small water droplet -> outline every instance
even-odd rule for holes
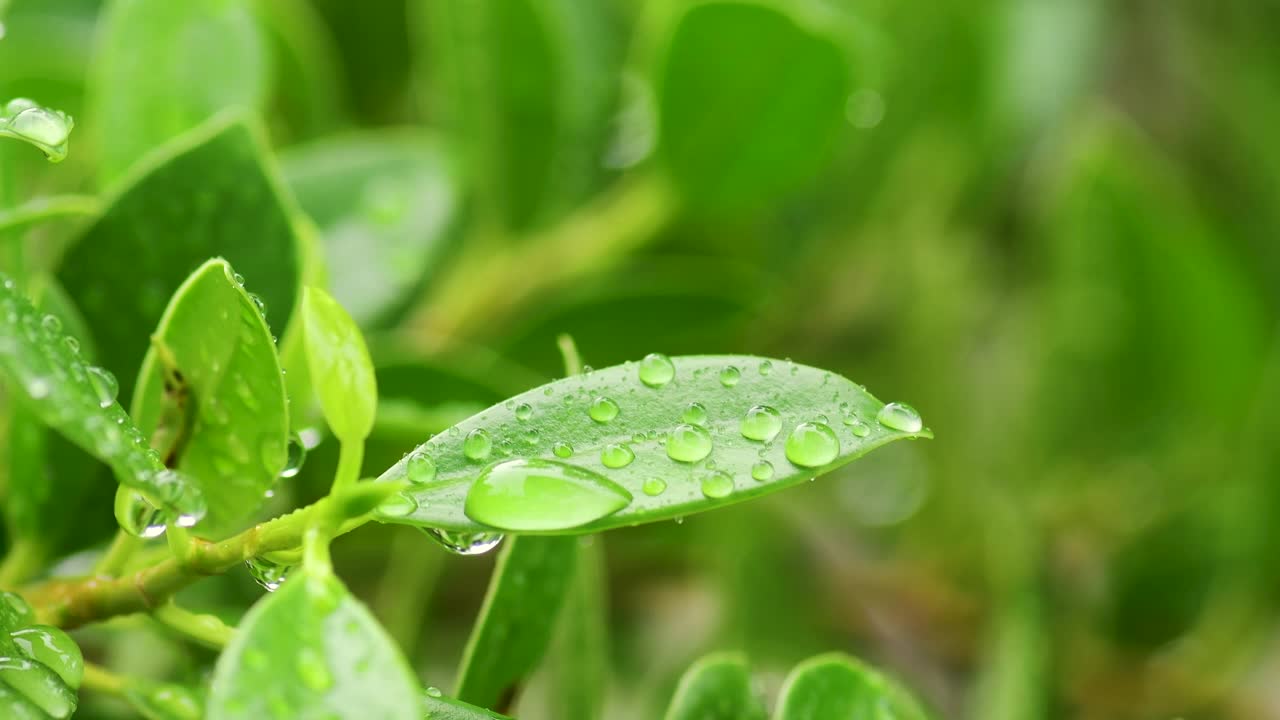
[[[641,382],[650,387],[657,388],[666,385],[674,378],[675,372],[674,364],[667,356],[659,353],[651,353],[643,358],[639,364],[638,374]]]
[[[301,437],[297,434],[292,434],[289,439],[286,448],[286,462],[279,476],[282,478],[291,478],[297,476],[301,469],[306,459],[306,448]]]
[[[112,373],[98,366],[89,366],[86,371],[89,381],[100,407],[105,409],[111,406],[116,400],[119,390],[118,382]]]
[[[597,396],[591,403],[588,409],[588,414],[591,419],[598,423],[607,423],[613,420],[619,413],[619,408],[616,402],[609,398],[604,396]]]
[[[890,429],[910,433],[919,432],[923,426],[922,418],[916,410],[908,405],[896,402],[887,404],[877,415],[877,419],[880,424]]]
[[[469,488],[465,503],[465,514],[481,524],[513,531],[541,531],[577,527],[618,511],[630,504],[632,496],[621,486],[590,470],[550,460],[536,459],[513,459],[486,469]]]
[[[771,479],[774,473],[774,467],[769,461],[761,460],[753,464],[751,470],[752,479],[763,482]]]
[[[871,429],[868,424],[859,419],[856,415],[851,415],[846,416],[843,420],[844,424],[850,428],[850,432],[855,436],[861,438],[870,435]]]
[[[720,372],[719,379],[721,383],[724,387],[733,387],[737,385],[741,376],[740,370],[734,366],[727,366]]]
[[[140,494],[123,487],[117,490],[115,505],[115,513],[119,526],[133,537],[148,538],[158,537],[166,531],[166,519],[163,512],[154,506]]]
[[[766,376],[770,374],[773,367],[772,362],[768,360],[764,360],[759,364],[758,369],[760,376]]]
[[[48,314],[43,317],[42,322],[42,326],[45,332],[52,336],[58,335],[62,329],[62,323],[60,319],[52,314]]]
[[[627,445],[618,443],[609,443],[602,449],[600,457],[601,463],[606,467],[613,469],[617,469],[625,467],[631,463],[635,457],[634,453]]]
[[[514,414],[518,421],[527,421],[533,416],[533,409],[531,405],[527,403],[521,403],[515,407]]]
[[[695,402],[691,402],[684,411],[681,418],[683,422],[696,425],[705,425],[708,418],[707,410],[701,403]]]
[[[332,677],[323,658],[314,648],[305,647],[298,653],[297,666],[299,675],[305,685],[314,691],[324,691],[331,687],[333,683]]]
[[[41,400],[49,395],[51,388],[49,381],[44,378],[37,377],[29,380],[24,386],[27,393],[33,400]]]
[[[233,279],[238,286],[244,286],[245,282],[245,278],[239,273],[233,273]]]
[[[412,496],[403,492],[394,494],[388,498],[379,505],[378,509],[381,514],[390,517],[403,517],[411,514],[418,509],[418,503]]]
[[[713,471],[703,476],[700,485],[703,495],[712,499],[720,499],[728,496],[732,493],[734,486],[732,477],[727,473],[723,471]]]
[[[839,453],[839,441],[833,430],[825,424],[816,422],[803,422],[791,432],[786,441],[785,452],[787,459],[797,466],[809,468],[823,466],[835,460]]]
[[[701,461],[711,453],[713,442],[709,433],[700,426],[688,424],[683,424],[676,426],[667,439],[666,446],[668,456],[674,460],[689,463]]]
[[[294,566],[275,563],[263,557],[254,557],[246,560],[245,564],[250,574],[256,582],[268,592],[276,592],[287,580]]]
[[[436,528],[421,528],[422,531],[443,547],[450,552],[458,555],[471,556],[487,553],[500,544],[504,537],[501,533],[485,532],[473,533],[452,531]]]
[[[568,442],[558,442],[554,444],[552,451],[554,455],[563,459],[571,457],[574,453],[573,447]]]
[[[483,461],[491,455],[493,444],[490,434],[482,428],[477,428],[470,431],[463,442],[463,452],[466,457],[474,461]]]
[[[657,496],[662,494],[667,488],[667,483],[660,478],[653,477],[646,480],[643,484],[642,489],[645,494],[651,496]]]
[[[429,686],[425,691],[427,695],[433,698],[439,698],[444,696],[441,690],[433,686]]]
[[[63,338],[63,343],[66,349],[73,355],[78,354],[80,350],[80,343],[75,337],[67,336]]]
[[[740,425],[740,431],[743,436],[751,440],[766,442],[771,442],[781,430],[782,422],[780,413],[774,408],[763,405],[756,405],[747,410]]]
[[[538,431],[532,428],[527,428],[521,435],[521,439],[528,445],[537,445],[540,439],[540,435]]]
[[[437,469],[435,462],[431,456],[421,450],[415,450],[409,457],[406,464],[408,478],[411,483],[418,484],[430,483],[436,479]]]
[[[265,317],[267,312],[267,306],[260,296],[254,293],[248,293],[249,298],[261,316]]]

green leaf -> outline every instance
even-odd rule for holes
[[[0,367],[28,401],[28,407],[44,422],[94,456],[111,466],[120,482],[146,496],[154,504],[177,514],[203,515],[203,499],[197,489],[166,470],[160,458],[116,400],[116,380],[107,370],[85,363],[79,355],[78,342],[62,332],[61,322],[39,314],[26,298],[19,294],[13,281],[0,274]]]
[[[286,462],[289,422],[283,379],[272,335],[254,301],[225,260],[214,259],[198,268],[175,293],[153,337],[152,346],[144,360],[133,402],[133,416],[170,467],[175,467],[196,481],[208,504],[208,515],[198,530],[203,537],[226,535],[256,513]]]
[[[851,88],[845,60],[839,47],[778,9],[757,3],[717,2],[695,5],[683,15],[672,35],[660,73],[659,92],[660,157],[690,206],[715,214],[750,212],[792,190],[815,175],[830,157],[829,151],[845,123],[844,107]]]
[[[460,700],[486,707],[509,708],[518,692],[521,683],[537,666],[547,649],[563,602],[574,577],[578,539],[573,537],[548,537],[518,536],[510,539],[500,553],[484,603],[464,655],[456,695]]]
[[[325,418],[335,436],[345,443],[362,442],[372,429],[377,403],[377,387],[372,363],[361,332],[351,317],[336,300],[318,288],[306,287],[303,294],[302,311],[307,362],[312,383],[318,395]]]
[[[829,720],[833,718],[875,718],[885,720],[926,720],[929,716],[914,698],[889,678],[852,658],[839,653],[831,653],[810,658],[795,667],[784,683],[774,715],[774,720]]]
[[[149,346],[149,331],[157,326],[168,299],[191,272],[211,257],[222,256],[247,278],[263,301],[275,327],[287,327],[298,290],[299,244],[292,226],[292,212],[268,163],[259,131],[239,116],[228,116],[208,123],[168,145],[117,188],[104,213],[66,254],[58,278],[76,301],[98,342],[101,363],[120,377],[123,398],[131,395],[134,376]]]
[[[90,110],[98,134],[100,186],[108,185],[145,154],[228,108],[258,108],[266,97],[269,62],[266,46],[248,0],[113,0],[104,12],[89,81]]]
[[[43,107],[28,99],[19,98],[8,101],[0,110],[0,137],[7,137],[26,142],[41,150],[51,162],[60,162],[66,158],[70,134],[74,126],[74,120],[63,112]]]
[[[96,197],[79,195],[64,195],[62,196],[44,196],[35,198],[20,206],[9,209],[0,209],[0,239],[5,237],[20,238],[21,236],[17,231],[52,220],[68,218],[80,218],[96,215],[102,207]]]
[[[896,405],[889,408],[849,380],[812,367],[748,356],[686,356],[669,360],[656,356],[548,384],[496,405],[432,439],[384,473],[381,479],[414,481],[406,493],[416,501],[416,509],[399,502],[394,512],[381,511],[381,520],[466,532],[498,528],[536,533],[579,533],[684,516],[790,487],[845,464],[886,443],[909,437],[933,437],[913,412]],[[743,435],[743,423],[752,410],[747,430],[756,440]],[[882,413],[904,431],[877,420]]]
[[[360,324],[367,326],[396,313],[421,285],[438,261],[460,206],[455,166],[439,139],[423,133],[378,131],[340,136],[288,149],[280,158],[284,175],[300,204],[323,232],[324,248],[332,274],[327,287]]]
[[[124,698],[145,720],[202,720],[204,703],[198,693],[185,686],[166,683],[159,683],[138,679],[130,679],[124,690]]]
[[[745,657],[737,653],[714,653],[697,660],[681,677],[678,687],[665,715],[665,720],[764,720],[764,709],[752,689],[751,678]],[[855,716],[834,716],[830,718]]]
[[[79,647],[66,633],[57,628],[41,625],[31,625],[30,607],[14,593],[0,593],[0,716],[17,720],[40,720],[69,718],[77,707],[77,693],[83,674],[83,659]]]
[[[610,674],[609,649],[608,645],[609,623],[605,581],[606,569],[604,565],[603,539],[597,535],[580,538],[576,552],[574,576],[561,610],[552,645],[543,664],[551,671],[547,703],[559,720],[598,720],[604,717],[605,695],[608,689]]]
[[[421,2],[417,25],[425,30],[424,44],[432,52],[422,65],[431,71],[425,86],[445,125],[460,142],[481,211],[491,223],[515,230],[527,229],[572,206],[591,189],[600,175],[599,160],[604,148],[615,87],[608,55],[609,21],[605,4],[559,0],[478,0],[465,3]]]
[[[498,714],[482,708],[445,697],[437,690],[430,688],[425,693],[424,705],[426,712],[426,720],[512,720],[506,716]]]
[[[382,720],[422,720],[421,688],[398,649],[366,608],[332,575],[306,569],[288,580],[279,590],[261,599],[246,615],[236,635],[216,663],[207,710],[207,720],[257,720],[270,717],[315,718],[378,718]]]

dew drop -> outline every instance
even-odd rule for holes
[[[527,403],[520,403],[515,407],[514,414],[518,421],[527,421],[533,416],[533,409],[531,405]]]
[[[855,436],[860,438],[869,436],[871,429],[869,425],[858,418],[854,415],[848,415],[843,420],[844,424],[850,428],[850,432]]]
[[[723,471],[713,471],[704,476],[701,480],[700,487],[704,496],[713,499],[720,499],[729,496],[732,492],[734,488],[734,483],[731,476],[727,473]]]
[[[448,551],[454,554],[466,556],[472,556],[487,553],[499,545],[504,537],[501,533],[485,532],[457,532],[436,528],[421,528],[422,531]]]
[[[597,473],[575,466],[545,459],[513,459],[486,469],[472,485],[467,494],[464,510],[467,516],[479,523],[511,531],[543,531],[577,527],[614,513],[628,505],[633,497],[627,490]]]
[[[117,490],[115,505],[115,514],[118,523],[123,530],[134,537],[145,538],[156,538],[166,531],[166,519],[163,512],[154,506],[140,494],[123,487]]]
[[[41,324],[46,333],[50,335],[58,335],[62,329],[62,323],[60,319],[54,315],[50,314],[44,316]]]
[[[527,428],[521,435],[521,439],[528,445],[537,445],[540,439],[540,435],[538,431],[532,428]]]
[[[435,480],[437,473],[437,467],[431,456],[420,450],[415,450],[409,457],[406,464],[408,478],[411,483],[418,484],[430,483]]]
[[[412,496],[403,492],[394,494],[388,498],[379,505],[378,509],[381,514],[390,517],[403,517],[411,514],[418,509],[418,504]]]
[[[233,279],[236,284],[243,287],[245,283],[245,278],[239,273],[233,273]]]
[[[291,435],[288,441],[286,449],[286,462],[279,476],[282,478],[292,478],[298,475],[306,459],[306,448],[301,438],[296,433]]]
[[[683,422],[696,425],[705,425],[708,418],[708,414],[706,408],[701,403],[695,402],[691,402],[684,411],[681,418]]]
[[[773,367],[772,362],[768,360],[764,360],[759,364],[758,369],[760,376],[766,376],[770,374]]]
[[[756,405],[747,410],[741,422],[740,429],[741,434],[748,439],[765,442],[771,442],[781,430],[782,422],[780,413],[774,408],[763,405]]]
[[[738,384],[741,376],[740,370],[734,366],[727,366],[720,372],[719,379],[721,383],[724,387],[733,387]]]
[[[839,441],[833,430],[825,424],[816,422],[803,422],[791,432],[786,441],[785,452],[787,459],[797,466],[809,468],[823,466],[833,461],[839,454]]]
[[[657,496],[662,494],[667,489],[667,483],[660,478],[653,477],[646,480],[642,485],[642,489],[645,494],[651,496]]]
[[[558,457],[563,459],[571,457],[574,453],[573,447],[568,442],[556,442],[552,449],[553,454]]]
[[[297,667],[300,678],[306,686],[315,691],[323,691],[329,689],[333,683],[333,679],[323,659],[317,651],[307,646],[298,653]]]
[[[588,414],[591,419],[598,423],[607,423],[613,420],[619,413],[619,407],[612,399],[602,396],[598,396],[592,401],[588,409]]]
[[[761,459],[753,464],[751,470],[751,475],[754,480],[763,482],[772,478],[774,473],[774,466],[769,462]]]
[[[634,453],[627,445],[618,443],[609,443],[602,449],[600,457],[601,462],[606,468],[617,469],[625,467],[631,463],[635,457]]]
[[[463,442],[463,453],[469,459],[475,461],[483,461],[491,455],[493,444],[490,434],[482,428],[477,428],[470,431]]]
[[[261,316],[265,317],[267,310],[266,304],[261,297],[254,293],[248,293],[249,297],[259,314]]]
[[[888,403],[877,415],[878,422],[889,429],[911,433],[919,432],[923,426],[922,418],[916,410],[910,406],[902,403]]]
[[[444,696],[441,690],[433,686],[427,687],[425,692],[429,697],[436,698],[440,698]]]
[[[63,338],[64,347],[72,354],[78,354],[80,350],[80,343],[75,337],[67,336]]]
[[[667,356],[659,353],[651,353],[643,358],[639,364],[638,374],[641,382],[650,387],[656,388],[664,386],[674,378],[675,370],[673,363]]]
[[[114,375],[109,371],[97,366],[89,366],[86,370],[90,384],[100,407],[105,409],[111,406],[117,398],[119,390],[119,385]]]
[[[667,455],[674,460],[689,463],[697,462],[707,457],[711,452],[713,444],[710,434],[700,426],[688,424],[683,424],[676,426],[666,440]]]
[[[255,582],[268,592],[275,592],[286,582],[293,566],[276,563],[263,557],[254,557],[246,560],[245,565]]]

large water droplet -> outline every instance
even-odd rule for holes
[[[607,423],[613,420],[619,414],[619,407],[611,398],[600,396],[593,399],[588,409],[588,414],[591,419],[598,423]]]
[[[379,505],[378,509],[381,514],[390,517],[403,517],[411,514],[418,509],[418,503],[412,496],[403,492],[394,494],[388,498]]]
[[[500,463],[484,471],[471,487],[465,500],[465,514],[481,524],[512,531],[542,531],[576,527],[609,515],[627,506],[633,498],[627,490],[598,474],[580,467],[543,459],[516,459]]]
[[[668,456],[677,461],[689,463],[697,462],[707,457],[711,452],[713,444],[710,434],[704,429],[696,425],[682,424],[676,427],[667,438],[666,447]]]
[[[275,592],[287,581],[289,575],[293,569],[292,565],[279,564],[262,557],[254,557],[246,560],[245,564],[250,574],[256,582],[268,592]]]
[[[477,555],[487,553],[498,545],[504,537],[502,533],[484,532],[473,533],[469,532],[458,532],[435,528],[421,528],[423,532],[451,553],[467,556]]]
[[[54,671],[67,686],[74,689],[79,687],[83,674],[83,657],[77,644],[63,631],[57,628],[43,625],[36,625],[12,632],[11,638],[23,654]]]
[[[667,489],[667,483],[660,478],[653,477],[646,480],[643,484],[642,489],[645,494],[651,496],[657,496],[662,494]]]
[[[286,462],[279,476],[282,478],[291,478],[297,476],[301,469],[306,459],[306,448],[301,438],[297,434],[293,434],[289,438],[286,449]]]
[[[782,423],[780,413],[774,408],[763,405],[756,405],[747,410],[740,425],[740,433],[748,439],[765,442],[771,442],[781,429]]]
[[[574,453],[573,447],[568,442],[556,442],[552,449],[554,455],[563,459],[571,458]]]
[[[431,456],[421,450],[415,450],[409,457],[406,464],[407,468],[407,475],[410,482],[416,484],[426,484],[435,480],[437,472],[437,467]]]
[[[696,425],[705,425],[708,418],[707,410],[701,403],[695,402],[691,402],[684,411],[681,418],[683,422]]]
[[[333,679],[323,658],[314,648],[305,647],[298,653],[297,666],[299,676],[307,687],[315,691],[323,691],[329,689],[333,683]]]
[[[100,407],[105,409],[111,406],[117,398],[119,390],[119,385],[114,375],[109,371],[97,366],[89,366],[86,371],[90,384]]]
[[[163,512],[154,506],[140,494],[121,486],[116,494],[115,513],[117,521],[121,528],[134,537],[153,538],[162,535],[166,528],[166,520]]]
[[[774,466],[769,462],[761,459],[753,464],[751,470],[751,475],[754,480],[762,482],[766,481],[772,478],[774,473]]]
[[[877,415],[878,422],[889,429],[911,433],[919,432],[923,426],[922,418],[918,412],[910,406],[902,403],[888,403]]]
[[[810,468],[823,466],[833,461],[839,454],[839,441],[833,430],[825,424],[816,422],[805,422],[800,424],[791,432],[786,441],[785,452],[787,459],[797,466]]]
[[[469,432],[463,443],[463,452],[466,457],[475,461],[483,461],[489,457],[493,448],[493,443],[490,434],[482,428],[476,428]]]
[[[635,457],[634,453],[627,445],[618,443],[609,443],[602,449],[600,457],[601,462],[606,468],[617,469],[625,467],[631,463]]]
[[[515,408],[514,413],[518,421],[528,421],[533,416],[533,407],[528,403],[520,403]]]
[[[425,694],[433,698],[439,698],[443,697],[443,692],[439,689],[433,686],[426,688]]]
[[[729,496],[732,492],[734,488],[734,483],[731,476],[727,473],[723,471],[713,471],[703,476],[700,484],[703,495],[712,499],[720,499]]]
[[[640,361],[638,373],[640,381],[650,387],[661,387],[667,384],[674,378],[675,370],[673,363],[666,355],[655,353],[648,354]]]
[[[737,385],[741,376],[740,370],[734,366],[727,366],[720,372],[719,379],[721,383],[724,387],[733,387]]]

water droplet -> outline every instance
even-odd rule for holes
[[[667,384],[674,378],[675,370],[673,363],[665,354],[651,353],[640,360],[638,373],[640,381],[650,387],[658,388]]]
[[[870,435],[871,429],[868,424],[859,419],[856,415],[847,415],[843,420],[844,424],[850,428],[850,432],[855,436],[861,438]]]
[[[489,457],[493,448],[493,443],[490,434],[482,428],[476,428],[469,432],[463,442],[463,452],[466,457],[474,461],[483,461]]]
[[[635,457],[634,453],[627,445],[618,443],[609,443],[602,449],[600,457],[601,463],[606,467],[613,469],[617,469],[625,467],[631,463]]]
[[[119,390],[118,382],[112,373],[100,367],[90,365],[86,370],[90,384],[100,407],[105,409],[111,406],[116,400]]]
[[[62,329],[62,323],[59,318],[51,314],[44,316],[42,320],[42,326],[46,333],[50,335],[58,335]]]
[[[770,374],[773,367],[772,362],[768,360],[764,360],[759,364],[758,369],[760,376],[766,376]]]
[[[574,449],[569,443],[563,442],[558,442],[554,444],[552,451],[554,455],[563,459],[571,457],[574,453]]]
[[[753,464],[751,470],[751,475],[753,479],[761,482],[766,481],[772,478],[774,473],[774,467],[769,461],[761,460]]]
[[[293,566],[276,563],[261,557],[254,557],[246,560],[245,564],[250,574],[256,582],[268,592],[275,592],[287,581]]]
[[[83,675],[83,657],[77,644],[63,631],[57,628],[43,625],[36,625],[12,632],[10,637],[23,654],[48,668],[58,675],[69,688],[78,688]]]
[[[245,278],[239,273],[233,273],[233,279],[236,284],[243,287],[245,283]]]
[[[427,695],[433,698],[438,698],[443,697],[442,691],[437,688],[433,686],[429,686],[425,691]]]
[[[709,455],[713,446],[712,438],[706,430],[696,425],[682,424],[675,427],[667,439],[666,444],[667,453],[670,458],[681,462],[692,463],[700,461]]]
[[[27,393],[32,399],[37,400],[43,399],[49,395],[51,388],[50,383],[44,378],[37,377],[30,380],[24,386]]]
[[[705,425],[708,417],[706,407],[697,402],[692,402],[687,406],[682,415],[682,421],[686,423],[697,425]]]
[[[880,424],[890,429],[910,433],[919,432],[923,426],[922,418],[916,410],[910,406],[902,403],[889,403],[877,414],[877,419]]]
[[[797,466],[810,468],[823,466],[835,460],[839,452],[839,441],[833,430],[825,424],[814,422],[803,422],[791,432],[786,441],[785,452],[787,459]]]
[[[297,666],[300,677],[305,685],[314,691],[324,691],[331,687],[333,683],[332,677],[323,658],[315,649],[306,646],[298,653]]]
[[[588,409],[588,414],[591,419],[598,423],[607,423],[613,420],[619,413],[619,407],[611,398],[600,396],[593,399]]]
[[[301,438],[295,433],[290,436],[286,448],[286,459],[285,464],[278,477],[285,478],[291,478],[297,476],[301,469],[306,459],[306,448]]]
[[[528,427],[521,435],[521,439],[528,445],[535,445],[539,442],[540,436],[537,430]]]
[[[261,316],[265,317],[267,312],[267,308],[265,303],[260,296],[254,293],[248,293],[249,298]]]
[[[418,509],[418,504],[412,496],[403,492],[394,494],[388,498],[379,505],[378,509],[381,514],[390,517],[403,517],[411,514]]]
[[[121,528],[134,537],[147,538],[156,538],[166,531],[166,519],[163,512],[154,506],[140,494],[121,486],[117,491],[115,503],[115,513],[117,521]]]
[[[406,464],[408,478],[411,483],[418,484],[430,483],[436,479],[437,467],[431,456],[421,450],[415,450],[409,457]]]
[[[584,468],[544,459],[515,459],[495,465],[484,471],[471,487],[465,501],[465,514],[476,522],[510,531],[542,531],[576,527],[609,515],[627,506],[633,498],[628,491],[604,477]]]
[[[771,442],[781,430],[782,424],[780,413],[774,408],[763,405],[756,405],[747,410],[740,425],[740,433],[748,439],[765,442]]]
[[[712,499],[720,499],[729,496],[732,492],[734,488],[734,483],[732,477],[727,473],[723,471],[714,471],[703,476],[700,484],[703,495]]]
[[[643,484],[642,489],[645,494],[651,496],[657,496],[662,494],[667,488],[667,483],[660,478],[653,477],[646,480]]]
[[[741,376],[740,370],[734,366],[727,366],[720,372],[719,379],[721,383],[724,387],[733,387],[738,384]]]
[[[523,422],[529,420],[533,414],[533,409],[531,405],[527,403],[521,403],[516,406],[514,412],[517,419],[518,420]]]
[[[500,533],[486,532],[473,533],[452,531],[436,528],[421,528],[423,532],[451,553],[467,556],[483,554],[489,552],[501,542],[504,536]]]
[[[36,106],[29,106],[8,118],[8,130],[38,145],[53,161],[65,158],[65,146],[74,123],[70,117],[59,111],[54,111]]]
[[[67,336],[63,338],[63,343],[66,349],[72,354],[78,354],[80,350],[80,343],[75,337]]]

